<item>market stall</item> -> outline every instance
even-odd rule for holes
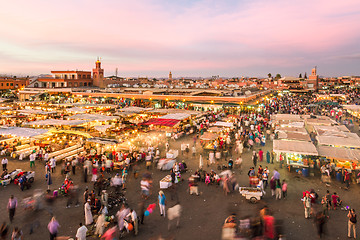
[[[353,170],[359,170],[360,168],[359,162],[360,160],[360,150],[356,149],[342,148],[338,147],[324,146],[318,146],[318,150],[319,156],[326,158],[328,162],[331,162],[331,164],[334,164],[334,168],[337,172],[340,169],[344,168],[350,171]]]
[[[303,141],[299,141],[277,140],[273,140],[273,150],[276,155],[276,160],[283,162],[292,168],[308,168],[309,166],[314,169],[314,162],[313,157],[318,156],[318,152],[315,146],[311,142]]]

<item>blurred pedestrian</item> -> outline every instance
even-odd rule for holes
[[[316,215],[314,220],[315,222],[315,223],[317,230],[318,237],[321,239],[323,237],[325,228],[326,218],[323,212],[324,211],[319,211]]]
[[[55,240],[57,236],[58,232],[58,229],[60,226],[58,222],[55,218],[56,217],[52,217],[51,221],[49,222],[47,228],[48,226],[48,230],[50,234],[50,240]]]
[[[23,239],[23,234],[22,230],[17,227],[15,227],[13,231],[11,236],[11,240],[23,240],[24,238]]]
[[[12,223],[14,218],[16,209],[18,204],[17,199],[12,195],[11,195],[8,201],[7,208],[9,212],[9,218],[11,223]]]
[[[171,222],[176,220],[176,227],[179,227],[181,212],[182,209],[180,204],[178,202],[176,205],[171,208],[169,208],[167,212],[168,212],[168,221],[169,219],[168,226],[168,230],[170,230],[171,226]]]

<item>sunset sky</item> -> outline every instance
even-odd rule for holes
[[[97,57],[101,57],[106,75],[112,75],[118,67],[120,76],[144,76],[165,77],[171,69],[174,77],[187,76],[207,76],[218,75],[227,77],[240,76],[265,76],[269,73],[296,76],[300,73],[309,72],[314,65],[318,66],[318,74],[325,76],[360,75],[360,0],[354,0],[222,0],[138,0],[134,1],[108,0],[102,1],[80,0],[45,1],[41,0],[21,1],[4,1],[0,10],[0,74],[29,75],[48,73],[52,70],[91,70]]]

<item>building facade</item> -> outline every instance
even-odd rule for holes
[[[10,77],[0,77],[0,90],[9,90],[20,89],[25,87],[30,84],[29,83],[30,81],[28,77],[24,78]]]

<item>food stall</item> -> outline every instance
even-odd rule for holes
[[[304,174],[306,176],[309,170],[308,168],[314,168],[314,156],[318,156],[318,152],[316,148],[312,142],[302,141],[275,140],[273,142],[273,151],[275,152],[277,162],[281,161],[289,166],[290,172],[292,168],[303,168]]]
[[[353,170],[360,170],[360,164],[359,166],[360,156],[360,150],[356,149],[342,148],[338,147],[324,146],[318,146],[318,150],[319,156],[325,157],[327,161],[334,165],[334,169],[337,171],[342,169],[343,168],[347,169],[350,173]]]

